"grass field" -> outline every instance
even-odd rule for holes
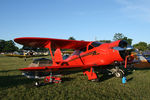
[[[75,74],[64,76],[64,79],[66,79],[63,83],[57,84],[50,84],[45,86],[37,87],[33,86],[34,80],[30,79],[25,78],[27,77],[22,76],[20,71],[16,70],[19,68],[22,68],[27,66],[30,62],[31,63],[33,58],[28,58],[26,63],[23,58],[11,57],[6,57],[1,55],[0,58],[0,100],[52,100],[149,100],[150,98],[150,70],[137,70],[133,72],[129,75],[127,77],[127,84],[123,85],[120,78],[111,77],[100,75],[101,80],[99,81],[101,82],[92,82],[88,81],[86,76],[84,76],[81,72]]]

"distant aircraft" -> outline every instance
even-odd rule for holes
[[[113,64],[111,63],[125,61],[125,69],[127,65],[127,60],[128,56],[133,48],[132,46],[128,46],[127,42],[123,40],[113,41],[115,42],[109,43],[102,43],[94,41],[93,42],[89,41],[80,41],[72,40],[58,39],[48,38],[28,37],[20,37],[22,38],[17,38],[13,40],[18,43],[26,46],[35,47],[49,48],[52,60],[52,65],[34,66],[32,66],[25,68],[18,69],[22,71],[23,71],[24,75],[29,76],[31,75],[31,72],[35,72],[35,74],[32,76],[36,75],[39,76],[36,73],[39,72],[45,73],[49,72],[49,73],[44,79],[45,83],[53,83],[51,82],[57,83],[61,82],[61,78],[55,75],[60,75],[70,73],[82,71],[84,75],[87,75],[88,79],[89,80],[94,81],[98,79],[95,69],[107,66]],[[61,49],[73,49],[74,51],[74,53],[70,56],[64,60],[61,54]],[[113,66],[111,71],[115,74],[121,76],[123,75],[122,70],[115,66]],[[53,56],[52,49],[53,48],[57,49],[56,50]],[[38,85],[38,83],[35,84]]]
[[[13,54],[5,54],[5,56],[12,57],[18,57],[20,58],[29,57],[25,55]]]
[[[145,56],[139,53],[138,53],[134,55],[136,59],[134,61],[139,63],[135,63],[134,66],[136,68],[150,68],[150,57],[143,57]]]
[[[24,58],[35,57],[46,56],[48,55],[34,55],[34,51],[30,50],[26,51],[21,51],[21,53],[19,52],[15,52],[11,54],[5,54],[5,56],[11,57],[15,57]]]
[[[16,51],[10,54],[5,54],[5,56],[12,57],[20,57],[21,58],[26,57],[28,56],[24,54],[26,53],[21,52],[21,53]]]

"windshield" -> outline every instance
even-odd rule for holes
[[[91,44],[92,46],[97,47],[101,45],[103,43],[97,42],[92,42]]]

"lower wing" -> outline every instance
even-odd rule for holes
[[[79,68],[84,70],[85,69],[86,69],[97,66],[99,65],[72,65],[68,66],[44,66],[40,67],[42,66],[38,67],[32,67],[22,68],[18,70],[25,71],[57,71],[65,69],[74,69]]]

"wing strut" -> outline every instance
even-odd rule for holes
[[[53,65],[56,65],[54,57],[52,51],[51,46],[51,42],[49,40],[49,43],[44,47],[47,48],[48,48],[50,52],[51,58],[52,56]]]

